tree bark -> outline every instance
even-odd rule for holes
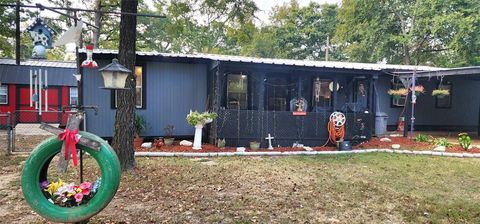
[[[117,90],[117,107],[116,116],[112,146],[119,158],[122,170],[123,171],[129,170],[135,167],[136,163],[135,161],[133,145],[134,133],[135,97],[135,87],[136,83],[134,73],[134,69],[136,57],[136,27],[137,23],[136,16],[132,15],[121,15],[120,28],[120,37],[118,58],[120,63],[132,71],[126,81],[125,87],[129,89],[125,90]],[[138,0],[121,0],[121,11],[124,12],[137,13]]]
[[[99,48],[100,31],[102,28],[102,16],[103,16],[101,12],[95,12],[94,22],[98,29],[93,29],[93,38],[92,42],[93,42],[95,48]],[[95,0],[94,5],[94,9],[99,11],[103,9],[102,8],[101,0]]]

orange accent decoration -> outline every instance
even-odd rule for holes
[[[305,116],[308,114],[304,111],[295,111],[291,113],[295,116]]]
[[[330,142],[335,145],[337,141],[344,138],[345,134],[345,126],[343,125],[341,126],[337,129],[333,120],[330,120],[328,123],[328,128],[329,138],[327,142],[327,143]]]
[[[404,121],[398,121],[397,131],[404,131],[405,124]]]
[[[59,134],[58,137],[60,140],[65,141],[65,159],[68,159],[70,154],[70,149],[72,154],[73,164],[75,166],[77,166],[78,162],[77,158],[76,145],[79,141],[79,138],[77,138],[78,130],[71,130],[67,128],[63,131],[65,132]]]

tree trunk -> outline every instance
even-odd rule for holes
[[[102,27],[102,21],[101,23],[102,17],[102,13],[100,12],[95,12],[94,23],[96,24],[93,24],[99,28],[97,29],[93,29],[93,39],[92,41],[95,48],[99,48],[100,31]],[[94,5],[94,10],[98,10],[99,11],[102,9],[101,0],[95,0]]]
[[[129,170],[135,167],[136,164],[134,156],[133,142],[134,136],[135,95],[135,82],[134,69],[136,57],[136,16],[132,15],[121,15],[120,28],[120,37],[118,58],[120,63],[132,71],[126,81],[125,87],[129,90],[117,90],[117,107],[116,116],[112,146],[119,158],[122,170],[122,171]],[[138,0],[121,0],[121,11],[124,12],[137,13]]]

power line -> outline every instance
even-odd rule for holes
[[[85,12],[91,12],[107,14],[128,15],[140,16],[144,17],[165,18],[166,18],[166,16],[160,15],[141,13],[133,13],[125,12],[111,11],[95,10],[76,8],[55,7],[48,7],[43,5],[39,3],[38,3],[34,5],[28,5],[20,4],[20,7],[27,8],[37,8],[41,10],[45,9],[54,10],[78,11]],[[7,7],[15,7],[18,5],[14,4],[0,4],[0,6]]]

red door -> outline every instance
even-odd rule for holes
[[[18,102],[17,105],[17,123],[37,123],[41,122],[50,123],[60,123],[62,118],[61,109],[61,91],[60,87],[49,87],[47,91],[43,90],[42,93],[42,111],[41,116],[38,110],[35,109],[35,103],[33,102],[30,108],[30,90],[29,86],[19,86],[17,89]],[[47,112],[45,109],[48,105]],[[48,100],[44,100],[47,98]]]

